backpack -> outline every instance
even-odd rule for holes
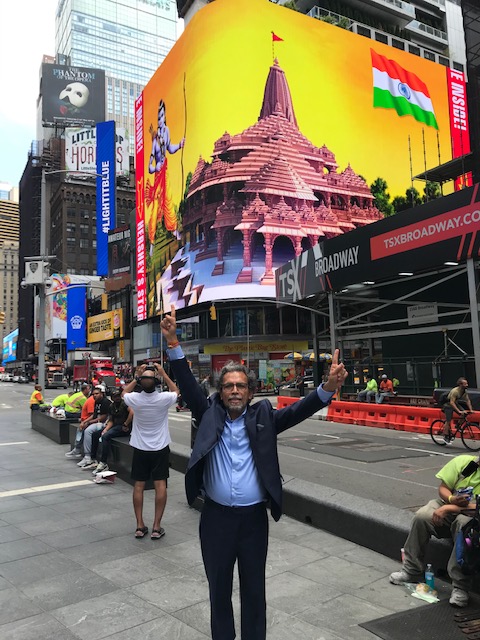
[[[442,393],[438,400],[438,404],[441,405],[447,404],[449,402],[449,398],[448,397],[450,393],[450,391],[447,391]]]
[[[475,515],[469,523],[459,532],[455,541],[455,550],[457,562],[461,569],[463,574],[467,576],[471,576],[480,572],[480,529],[479,514],[480,496],[476,496],[476,504]]]

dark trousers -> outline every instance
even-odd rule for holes
[[[123,431],[123,425],[114,425],[106,434],[102,436],[102,430],[92,433],[92,448],[91,455],[92,459],[97,459],[97,451],[100,443],[102,447],[99,461],[106,463],[111,450],[111,438],[116,437],[129,436],[131,433]],[[103,440],[99,443],[100,438]]]
[[[266,640],[266,630],[265,568],[268,544],[268,520],[266,508],[263,503],[247,507],[225,507],[214,502],[207,500],[202,511],[200,523],[200,538],[202,554],[210,592],[212,640],[232,640],[236,638],[232,604],[232,589],[234,565],[238,562],[240,589],[241,617],[241,640]]]

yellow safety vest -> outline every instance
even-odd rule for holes
[[[30,406],[35,405],[39,405],[43,403],[43,397],[40,391],[34,390],[31,395],[30,400]],[[42,399],[40,400],[39,401],[36,397],[37,394],[41,394],[40,395]]]

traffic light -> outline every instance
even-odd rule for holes
[[[209,309],[210,313],[210,320],[215,321],[217,318],[216,312],[216,308],[214,304],[212,304]]]
[[[1,311],[0,312],[0,324],[3,324],[5,320],[5,312]]]

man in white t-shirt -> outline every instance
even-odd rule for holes
[[[125,387],[122,395],[125,404],[133,410],[133,423],[130,444],[134,448],[133,455],[131,476],[134,481],[133,498],[134,510],[137,522],[135,538],[143,538],[148,532],[143,519],[143,499],[146,481],[153,480],[155,492],[155,512],[151,539],[160,539],[166,533],[160,525],[167,499],[167,479],[169,475],[169,444],[171,440],[168,427],[168,409],[176,404],[179,390],[158,363],[150,366],[142,365],[137,369],[135,379]],[[157,383],[162,376],[170,392],[162,392],[157,389]],[[137,384],[142,388],[141,392],[134,391]]]

